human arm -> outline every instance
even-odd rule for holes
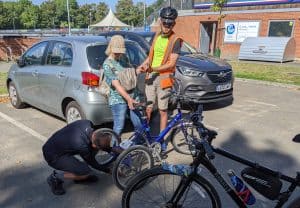
[[[97,153],[97,151],[88,149],[85,150],[80,153],[80,155],[88,165],[97,170],[104,172],[109,173],[111,172],[109,168],[108,167],[104,165],[100,165],[95,158],[95,157]]]
[[[116,90],[126,101],[127,102],[130,109],[134,109],[133,104],[137,102],[132,98],[130,96],[123,87],[118,79],[118,78],[115,73],[112,65],[110,64],[104,63],[103,65],[104,73],[105,77],[106,75],[106,80],[107,84],[116,89]]]
[[[157,72],[162,72],[167,71],[174,68],[176,65],[177,60],[179,56],[179,54],[173,53],[172,54],[171,52],[170,57],[167,63],[162,65],[158,67],[154,67],[153,66],[152,71]]]
[[[147,57],[144,61],[137,69],[138,70],[141,72],[147,72],[145,71],[149,70],[149,57]]]
[[[167,62],[164,64],[158,67],[154,67],[153,66],[152,71],[157,72],[159,72],[157,73],[167,71],[174,68],[175,68],[176,64],[180,54],[182,41],[180,38],[178,38],[175,43],[172,52],[169,57]]]
[[[132,98],[130,96],[126,91],[122,85],[120,84],[119,80],[112,80],[112,87],[113,85],[118,92],[126,101],[130,110],[134,109],[134,103],[139,103],[137,102]]]

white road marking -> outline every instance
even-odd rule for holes
[[[208,127],[209,129],[218,130],[220,129],[217,127],[206,124],[205,123],[205,127]]]
[[[20,122],[15,120],[7,115],[1,112],[0,113],[0,117],[1,117],[7,121],[18,127],[24,131],[25,131],[41,141],[44,142],[48,139],[47,138],[30,128],[26,126]]]
[[[251,100],[247,100],[247,102],[258,104],[270,106],[275,107],[276,107],[278,106],[273,104],[262,102]]]

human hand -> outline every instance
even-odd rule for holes
[[[138,102],[131,98],[130,97],[127,101],[128,106],[130,110],[131,110],[135,109],[134,104],[138,104]]]
[[[148,68],[147,71],[149,73],[153,72],[154,71],[153,68]]]
[[[136,74],[138,74],[146,72],[146,70],[141,66],[139,66],[136,70]]]

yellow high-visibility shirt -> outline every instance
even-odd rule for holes
[[[166,51],[166,47],[168,46],[169,38],[167,37],[163,37],[160,35],[159,35],[156,40],[154,44],[155,44],[154,47],[153,61],[152,62],[151,67],[157,67],[161,66],[161,64],[163,60],[165,51]]]

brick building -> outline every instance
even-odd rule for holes
[[[227,6],[222,13],[223,17],[220,24],[218,21],[219,14],[210,9],[211,3],[205,3],[210,0],[195,0],[193,3],[193,9],[189,10],[180,10],[178,19],[174,30],[184,38],[189,43],[205,52],[212,54],[217,48],[221,48],[221,58],[236,59],[238,56],[241,43],[247,37],[290,37],[295,39],[296,45],[296,50],[295,55],[296,59],[300,59],[300,0],[235,0],[229,1]]]
[[[35,43],[41,39],[42,38],[36,37],[16,36],[3,36],[5,37],[0,37],[0,61],[6,61],[13,60],[17,58],[25,51]]]

